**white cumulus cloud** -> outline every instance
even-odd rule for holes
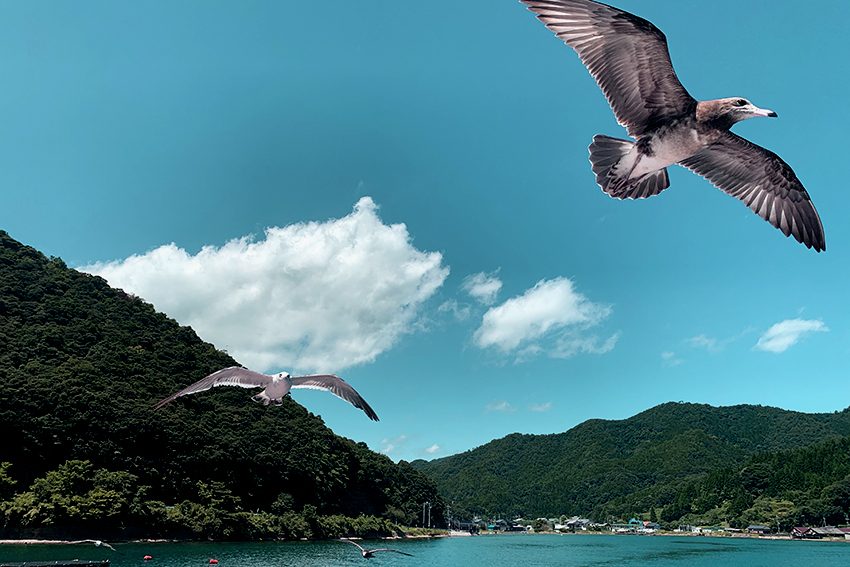
[[[489,274],[482,272],[465,277],[462,287],[470,296],[485,305],[490,305],[495,301],[497,296],[503,285],[502,281],[497,277],[495,273]]]
[[[596,326],[609,317],[612,311],[610,306],[594,303],[575,290],[573,282],[567,278],[562,277],[549,280],[542,280],[526,292],[490,309],[484,314],[481,325],[474,334],[474,343],[481,348],[495,347],[503,353],[517,353],[519,360],[544,353],[556,358],[567,358],[580,353],[603,354],[613,349],[618,339],[619,333],[603,339],[587,332],[589,328]]]
[[[533,412],[537,412],[539,413],[546,412],[552,409],[553,405],[552,402],[543,402],[545,403],[534,404],[530,404],[529,409]]]
[[[438,444],[434,444],[424,449],[425,453],[433,455],[434,454],[440,450],[440,446]]]
[[[228,242],[221,247],[207,246],[194,255],[172,243],[123,260],[86,266],[82,270],[104,277],[111,285],[141,297],[180,322],[191,326],[205,339],[226,350],[240,362],[258,370],[284,369],[334,371],[373,360],[415,327],[420,306],[434,294],[449,274],[440,253],[416,250],[404,224],[384,225],[371,198],[365,196],[356,203],[353,212],[343,218],[268,228],[261,240],[248,236]]]
[[[779,353],[783,352],[801,340],[805,335],[816,332],[826,332],[830,330],[821,320],[787,319],[773,325],[763,334],[762,334],[754,348],[768,352]]]

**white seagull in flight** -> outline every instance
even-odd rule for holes
[[[155,404],[154,409],[158,409],[179,397],[205,391],[217,386],[235,386],[245,388],[265,388],[262,392],[251,397],[253,401],[267,405],[271,404],[280,405],[284,397],[290,394],[291,389],[304,388],[326,390],[364,411],[369,418],[375,421],[379,420],[377,414],[352,386],[337,376],[328,374],[293,376],[286,372],[268,375],[237,366],[233,366],[215,372]]]
[[[107,548],[115,552],[115,548],[109,544],[100,540],[90,539],[81,540],[69,541],[66,543],[71,544],[87,544],[91,543],[98,547],[102,546]]]
[[[370,559],[374,557],[374,553],[379,552],[391,552],[413,557],[412,556],[414,555],[394,549],[388,548],[382,548],[367,550],[357,543],[353,541],[346,539],[341,539],[340,541],[352,544],[358,548],[363,558]]]

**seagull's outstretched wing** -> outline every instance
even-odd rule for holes
[[[351,540],[345,539],[341,539],[338,541],[349,543],[355,546],[362,552],[366,551],[365,550],[364,548],[355,542]]]
[[[154,409],[158,409],[179,397],[205,391],[217,386],[236,386],[246,388],[266,387],[271,383],[272,378],[264,374],[252,371],[245,368],[233,366],[217,371],[155,404]]]
[[[109,544],[100,540],[87,539],[85,540],[79,540],[66,542],[69,544],[93,544],[96,546],[102,546],[107,548],[115,552],[115,548]]]
[[[369,418],[375,421],[379,421],[377,414],[352,386],[340,378],[334,375],[308,375],[304,376],[291,377],[292,388],[301,388],[320,389],[327,390],[358,408],[364,411]]]
[[[665,35],[650,22],[627,12],[590,0],[521,0],[556,35],[575,50],[603,91],[620,124],[627,128],[631,136],[637,137],[653,129],[657,124],[693,111],[696,103],[678,79],[672,66]]]
[[[369,550],[370,553],[381,552],[392,552],[408,556],[413,556],[412,554],[401,551],[395,549],[385,548],[381,548],[377,549]]]
[[[781,231],[787,236],[792,234],[801,244],[822,252],[826,247],[822,223],[809,195],[791,168],[776,154],[728,131],[724,131],[718,141],[680,163],[685,167],[706,178],[720,189],[744,202],[748,207]]]

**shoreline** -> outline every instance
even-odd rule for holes
[[[551,532],[484,532],[474,536],[462,535],[452,535],[448,533],[428,534],[419,534],[403,536],[386,536],[374,538],[350,537],[343,539],[358,540],[369,539],[384,540],[431,539],[488,536],[532,536],[547,535],[570,536],[614,536],[671,537],[731,539],[748,539],[782,541],[826,542],[843,543],[850,543],[850,539],[832,538],[810,539],[796,539],[786,535],[763,535],[734,533],[736,534],[710,534],[663,532],[648,534],[619,534],[608,532]],[[163,539],[138,539],[134,540],[108,540],[109,543],[130,544],[191,543],[237,543],[290,542],[299,540],[273,540],[219,541],[197,540]],[[85,545],[72,540],[22,538],[20,539],[0,539],[0,545]],[[305,541],[333,541],[338,538],[307,540]]]
[[[276,540],[241,540],[237,541],[225,540],[217,541],[213,540],[171,539],[138,539],[124,540],[120,539],[100,540],[108,543],[129,544],[196,543],[234,543],[238,544],[272,542],[321,541],[335,541],[340,539],[353,540],[394,540],[417,539],[433,539],[450,537],[446,532],[436,534],[423,534],[383,536],[372,538],[365,538],[357,536],[342,538],[314,539],[286,540],[282,539]],[[33,538],[23,538],[19,539],[0,539],[0,546],[5,545],[92,545],[97,538],[89,538],[92,542],[81,543],[77,540],[40,539]]]

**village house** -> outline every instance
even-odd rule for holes
[[[838,528],[833,526],[825,526],[821,527],[813,527],[812,530],[822,538],[845,538],[845,532]]]
[[[840,538],[849,539],[846,537],[850,532],[850,528],[838,528],[833,526],[813,527],[804,526],[802,527],[794,527],[791,531],[791,537],[795,539],[811,539],[834,538]]]
[[[769,534],[771,531],[770,527],[762,525],[757,525],[749,525],[746,529],[747,533],[753,534],[764,535]]]
[[[797,539],[818,539],[819,537],[814,531],[811,527],[803,526],[799,527],[795,527],[791,530],[790,534],[792,538]]]

